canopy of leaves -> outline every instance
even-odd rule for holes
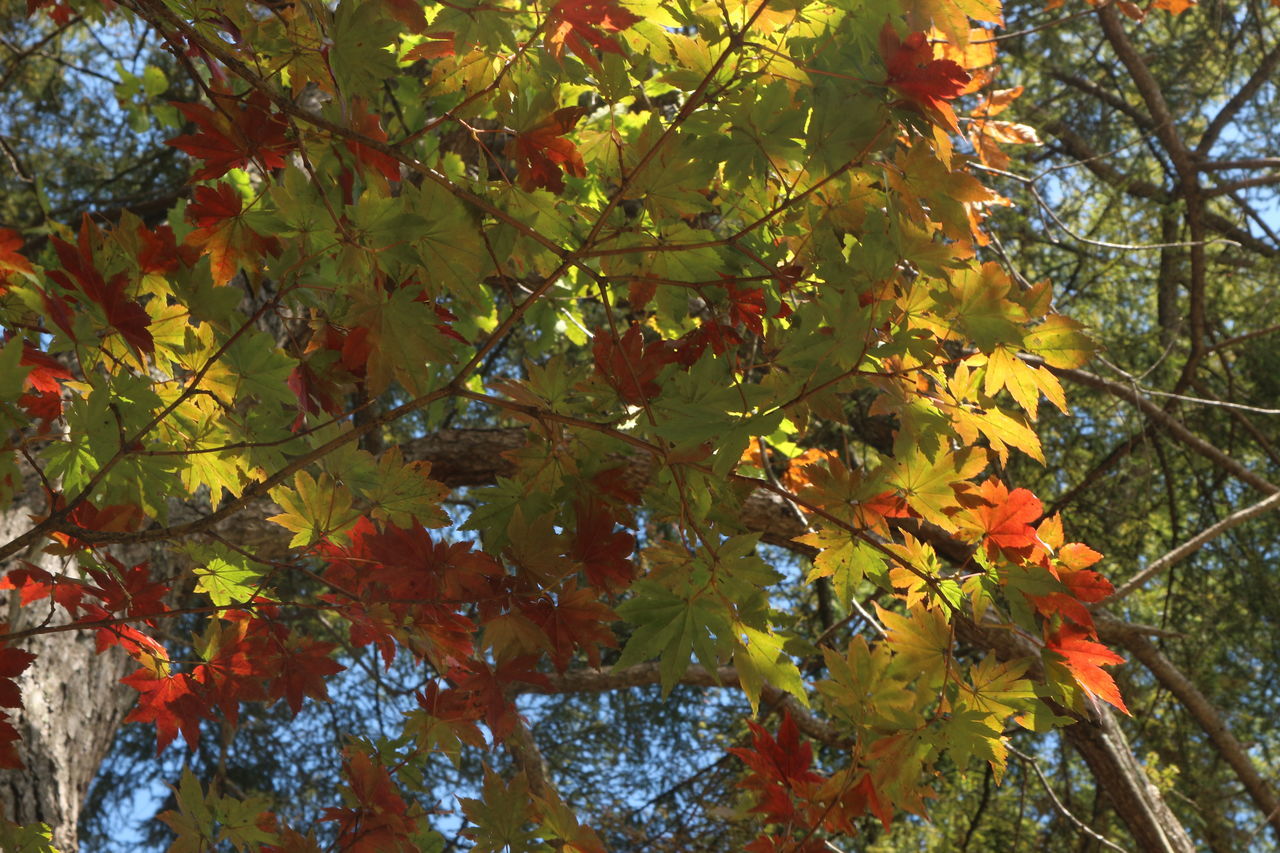
[[[934,786],[983,789],[962,845],[974,840],[993,782],[1039,770],[1032,755],[1009,763],[1011,732],[1079,731],[1141,706],[1114,680],[1118,641],[1150,667],[1153,645],[1098,606],[1115,592],[1099,553],[1067,536],[1059,510],[1116,415],[1093,401],[1071,422],[1062,379],[1109,386],[1081,369],[1097,346],[1082,322],[1119,330],[1107,357],[1212,400],[1238,393],[1222,347],[1255,339],[1247,287],[1208,302],[1211,231],[1270,248],[1215,201],[1264,185],[1198,185],[1206,157],[1264,158],[1195,111],[1258,73],[1222,57],[1160,98],[1157,80],[1177,76],[1133,47],[1115,5],[1030,33],[1002,73],[991,36],[1006,17],[997,4],[563,2],[556,4],[223,4],[200,10],[140,0],[123,4],[31,3],[4,94],[34,123],[69,78],[30,58],[65,66],[93,26],[133,34],[150,64],[118,68],[109,116],[134,129],[107,153],[105,132],[69,146],[47,130],[13,150],[30,158],[77,144],[102,177],[38,165],[67,184],[0,210],[1,415],[7,422],[5,498],[38,478],[45,510],[1,549],[14,613],[0,658],[0,704],[20,715],[19,673],[46,665],[20,648],[30,635],[92,626],[98,648],[132,656],[133,721],[151,724],[174,800],[162,818],[177,848],[410,850],[627,849],[807,851],[860,832],[870,844],[911,846],[918,815],[956,826],[960,809]],[[1115,254],[1136,243],[1116,215],[1158,202],[1158,323],[1124,327],[1138,268],[1047,236],[1060,226]],[[1068,529],[1129,560],[1158,557],[1161,545],[1126,527],[1151,514],[1152,489],[1138,500],[1098,502]],[[995,116],[1048,79],[1126,116],[1161,143],[1122,168],[1093,155],[1129,144],[1110,124],[1058,94],[1037,93],[1024,124]],[[1077,200],[1060,178],[1021,178],[1023,151],[1081,159],[1108,191]],[[1084,53],[1102,32],[1135,91],[1103,98],[1100,84],[1052,62]],[[289,724],[314,750],[300,782],[247,746]],[[1217,517],[1207,479],[1200,501],[1170,497],[1162,534],[1172,545]],[[175,550],[188,569],[169,577],[115,556],[123,544]],[[171,194],[158,208],[103,199],[116,180]],[[1120,9],[1175,39],[1185,8]],[[1086,477],[1098,479],[1158,435],[1149,424]],[[1236,407],[1261,466],[1270,440]],[[0,764],[16,766],[15,728],[0,727]],[[711,810],[687,811],[697,785],[717,794]],[[326,703],[360,719],[320,727]],[[1193,158],[1180,128],[1209,126]],[[1163,483],[1196,463],[1160,458]],[[1026,205],[1005,216],[995,182]],[[1260,352],[1240,381],[1267,382]],[[990,825],[1017,827],[1004,797]],[[664,786],[662,767],[679,767],[689,782]],[[1059,217],[1032,227],[1036,203]],[[1159,621],[1145,600],[1129,616]]]

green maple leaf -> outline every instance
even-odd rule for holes
[[[342,0],[336,9],[331,34],[333,41],[329,51],[329,64],[345,97],[370,96],[380,90],[384,80],[394,78],[398,72],[395,57],[387,48],[397,41],[400,29],[395,21],[383,15],[383,6],[354,0]]]
[[[15,400],[23,393],[23,384],[32,368],[28,366],[23,366],[18,363],[22,359],[25,344],[21,336],[16,336],[0,349],[0,400],[10,401]]]
[[[1035,698],[1031,682],[1022,677],[1030,664],[1028,660],[1012,661],[999,661],[992,656],[979,661],[970,671],[970,694],[965,699],[966,703],[983,712],[993,714],[1002,719],[1016,712],[1030,707]]]
[[[11,853],[61,853],[52,843],[52,831],[46,823],[31,823],[22,826],[0,817],[0,848]]]
[[[691,655],[696,649],[703,664],[714,671],[716,664],[715,646],[710,642],[710,632],[724,638],[733,635],[725,607],[705,595],[687,599],[655,583],[641,582],[632,587],[635,595],[617,608],[618,615],[636,627],[615,665],[621,668],[655,657],[659,657],[659,668],[663,694],[667,695],[688,669]]]
[[[941,608],[930,608],[920,605],[911,608],[906,616],[882,608],[877,604],[876,609],[888,632],[885,639],[895,653],[895,662],[909,673],[917,673],[927,680],[941,678],[952,641],[951,628]]]
[[[193,569],[197,579],[196,590],[208,594],[214,605],[221,606],[248,601],[261,592],[261,565],[245,556],[225,548],[213,548],[211,554],[203,560],[204,565]]]
[[[478,853],[512,853],[522,851],[551,850],[546,845],[538,843],[538,834],[532,827],[531,801],[527,781],[523,773],[516,774],[509,782],[505,782],[496,773],[485,766],[481,798],[461,798],[462,811],[475,827],[463,831],[475,843],[474,850]]]
[[[169,809],[158,816],[177,836],[169,848],[169,853],[200,853],[213,847],[217,840],[214,830],[214,816],[206,801],[204,790],[188,766],[184,768],[179,786],[173,790],[178,808],[176,812]]]
[[[1097,345],[1084,333],[1082,324],[1070,318],[1054,314],[1026,334],[1024,347],[1028,352],[1041,356],[1049,366],[1059,368],[1076,368],[1082,366],[1097,349]]]
[[[979,709],[954,710],[942,726],[940,735],[952,759],[963,772],[974,756],[988,761],[992,768],[997,784],[1005,769],[1008,751],[1001,735],[1001,724],[1000,719]]]
[[[737,641],[734,651],[734,664],[738,673],[741,686],[751,705],[753,713],[758,713],[760,695],[764,683],[787,691],[807,707],[809,702],[802,677],[793,660],[783,649],[784,639],[770,631],[761,631],[746,625],[740,624],[734,626]]]
[[[830,577],[838,599],[847,607],[859,583],[869,575],[875,582],[882,582],[885,574],[886,562],[885,556],[873,546],[859,538],[848,530],[821,525],[814,531],[794,540],[819,550],[813,558],[813,567],[806,577],[806,584],[823,577]]]

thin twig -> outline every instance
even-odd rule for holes
[[[1122,853],[1127,853],[1126,849],[1096,832],[1066,808],[1054,791],[1035,758],[1020,751],[1011,745],[1007,745],[1008,751],[1016,757],[1028,764],[1036,773],[1044,789],[1057,811],[1077,827],[1080,831],[1104,846]]]

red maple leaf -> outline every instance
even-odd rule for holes
[[[731,347],[741,344],[743,340],[734,328],[712,317],[700,318],[698,327],[685,334],[675,341],[671,348],[673,360],[686,369],[691,367],[698,361],[709,346],[715,355],[720,356]]]
[[[17,648],[0,646],[0,707],[9,708],[22,708],[21,692],[15,680],[30,666],[36,657],[33,653]],[[1,631],[8,626],[0,626]]]
[[[627,505],[638,505],[641,500],[641,495],[633,478],[628,476],[629,469],[625,466],[618,466],[599,471],[591,478],[591,484],[602,494]]]
[[[607,34],[619,32],[643,20],[621,6],[614,0],[562,0],[552,7],[547,18],[545,41],[549,53],[559,61],[563,61],[565,49],[570,50],[594,71],[600,74],[601,66],[594,50],[622,55],[622,50],[615,38]]]
[[[799,815],[792,794],[807,798],[813,791],[813,787],[822,781],[823,777],[810,769],[812,762],[812,748],[808,743],[800,741],[798,728],[789,712],[785,712],[776,740],[766,729],[753,721],[747,721],[753,736],[751,748],[732,748],[727,751],[741,759],[751,771],[740,786],[759,791],[760,801],[751,811],[764,815],[767,823],[787,823]]]
[[[572,130],[587,110],[577,106],[560,108],[536,125],[516,134],[510,145],[509,154],[516,162],[520,187],[529,193],[541,187],[559,195],[564,189],[563,172],[579,178],[586,175],[585,163],[575,144],[563,136]]]
[[[84,591],[84,585],[61,575],[54,575],[35,565],[24,561],[21,566],[10,571],[0,581],[0,590],[17,590],[19,594],[19,601],[22,606],[52,596],[56,602],[66,608],[73,617],[77,614]]]
[[[640,327],[634,324],[620,338],[616,338],[605,329],[598,330],[595,335],[592,348],[596,369],[615,389],[626,403],[640,404],[659,395],[661,387],[655,380],[661,369],[676,358],[675,348],[665,341],[645,342]]]
[[[1085,569],[1072,572],[1060,571],[1059,575],[1060,579],[1068,588],[1075,597],[1082,601],[1089,602],[1096,602],[1104,600],[1114,592],[1114,587],[1108,579],[1095,571]]]
[[[24,381],[24,388],[29,389],[18,399],[18,405],[25,409],[32,418],[41,420],[40,431],[44,432],[52,422],[63,415],[60,380],[73,380],[73,376],[62,364],[47,354],[25,343],[20,364],[32,368]]]
[[[380,174],[389,181],[400,181],[400,164],[394,157],[349,138],[345,144],[361,165]],[[355,98],[350,109],[350,118],[352,130],[371,140],[386,143],[388,138],[381,124],[381,118],[375,113],[368,111],[363,99]],[[421,9],[415,2],[413,5],[421,18]]]
[[[762,320],[765,313],[765,298],[762,288],[755,288],[739,287],[731,281],[725,284],[730,300],[730,318],[735,325],[741,324],[757,335],[764,335]]]
[[[18,731],[10,722],[7,714],[0,714],[0,768],[7,769],[22,769],[24,764],[16,749],[21,742],[21,737]]]
[[[560,594],[554,604],[548,597],[541,597],[521,609],[543,632],[550,641],[552,662],[561,673],[566,669],[575,649],[582,647],[591,666],[600,667],[600,647],[617,647],[617,641],[609,625],[619,617],[609,608],[597,600],[598,593],[592,588],[577,588],[570,583]]]
[[[1123,712],[1129,714],[1114,679],[1100,667],[1123,663],[1124,659],[1104,645],[1089,639],[1090,634],[1085,628],[1064,622],[1058,631],[1049,634],[1046,639],[1046,648],[1060,657],[1080,687],[1089,695],[1106,701]]]
[[[265,95],[255,91],[244,103],[234,96],[221,94],[213,95],[217,109],[201,104],[176,102],[172,104],[199,128],[197,133],[179,136],[165,143],[182,150],[191,156],[205,161],[205,166],[194,173],[192,181],[212,180],[220,177],[233,168],[243,167],[255,161],[264,169],[284,168],[284,157],[297,146],[286,138],[288,125],[280,116],[272,113]]]
[[[137,261],[140,273],[144,275],[164,275],[173,271],[183,264],[190,265],[189,261],[194,259],[193,253],[189,251],[183,254],[176,243],[176,239],[171,227],[166,224],[159,225],[154,231],[139,223],[136,233],[140,244],[137,253]]]
[[[350,546],[322,545],[320,551],[329,563],[324,578],[346,594],[326,596],[326,600],[340,607],[349,622],[351,641],[361,646],[375,642],[389,665],[395,654],[395,638],[399,630],[408,627],[423,644],[422,653],[432,655],[435,663],[445,668],[471,656],[474,623],[450,608],[465,603],[485,603],[494,599],[504,576],[501,565],[486,553],[474,551],[471,542],[436,542],[424,527],[402,528],[387,523],[381,530],[367,518],[361,518],[350,533]]]
[[[635,546],[635,538],[624,531],[614,532],[616,521],[609,509],[598,501],[583,499],[574,504],[577,527],[571,556],[582,563],[588,582],[597,589],[619,591],[629,585],[635,574],[635,567],[629,558]]]
[[[211,271],[214,283],[218,285],[226,284],[239,271],[241,257],[277,253],[279,244],[276,238],[261,235],[246,224],[243,218],[243,201],[238,191],[229,184],[219,183],[215,187],[199,186],[195,188],[193,199],[187,208],[187,218],[197,226],[185,239],[184,244],[193,247],[210,256]]]
[[[27,0],[27,12],[29,17],[36,11],[43,8],[48,10],[49,18],[61,27],[66,26],[72,19],[76,13],[70,4],[61,0]]]
[[[86,531],[114,533],[134,531],[142,522],[144,516],[140,507],[130,504],[109,505],[98,509],[91,501],[85,500],[76,505],[67,516],[67,522]],[[61,555],[70,555],[89,546],[92,540],[82,540],[68,533],[54,532],[49,535],[58,544],[47,546],[46,552]],[[65,507],[65,498],[60,493],[53,498],[52,508],[55,512]]]
[[[287,385],[294,393],[298,400],[298,413],[291,427],[292,431],[296,433],[302,428],[308,414],[317,414],[322,410],[336,415],[341,412],[341,408],[331,390],[330,384],[325,382],[306,362],[302,362],[291,371],[287,379]]]
[[[517,682],[538,685],[550,690],[550,682],[545,675],[536,671],[537,656],[524,655],[499,664],[495,670],[486,661],[468,660],[448,672],[448,678],[479,707],[483,709],[481,720],[490,730],[495,740],[502,741],[513,731],[517,717],[517,711],[505,688]]]
[[[128,654],[136,659],[148,656],[155,658],[163,657],[165,653],[164,647],[154,639],[130,625],[120,623],[99,628],[96,637],[96,652],[101,653],[115,646],[119,646]],[[108,619],[111,615],[95,605],[85,607],[88,620]]]
[[[325,679],[347,669],[330,656],[337,645],[333,643],[317,642],[291,637],[290,642],[278,651],[277,676],[271,683],[269,693],[272,698],[284,698],[295,715],[300,712],[304,698],[308,696],[321,701],[327,701],[328,697]]]
[[[131,618],[144,618],[166,612],[167,608],[163,600],[170,590],[168,585],[152,580],[148,562],[143,562],[126,570],[117,560],[108,556],[108,560],[115,570],[114,574],[101,569],[89,569],[88,573],[98,586],[89,588],[88,592],[100,598],[105,609],[111,613],[123,614]]]
[[[954,133],[959,131],[954,113],[947,101],[958,97],[970,79],[969,74],[953,60],[934,58],[934,49],[924,32],[914,32],[901,40],[891,24],[886,22],[880,36],[880,48],[888,73],[885,83],[900,93],[909,101],[940,118]]]
[[[337,848],[354,853],[386,853],[390,851],[409,849],[409,837],[415,830],[416,822],[408,813],[408,805],[398,792],[390,773],[381,763],[375,763],[369,755],[359,751],[348,754],[345,771],[356,808],[330,807],[325,809],[322,820],[339,822]]]
[[[80,294],[103,308],[109,325],[115,328],[134,349],[144,353],[154,353],[154,343],[149,329],[150,317],[139,302],[127,298],[125,293],[128,277],[124,272],[116,273],[108,283],[95,265],[91,236],[97,233],[86,214],[83,220],[77,247],[55,237],[52,242],[63,269],[47,271],[48,276],[68,291]],[[70,317],[64,317],[55,309],[53,320],[70,335]],[[49,303],[51,298],[46,295],[46,306],[53,308]]]
[[[15,680],[35,661],[35,655],[24,650],[0,645],[0,707],[9,708],[23,708],[20,690]],[[7,714],[0,712],[0,768],[21,769],[24,765],[18,753],[18,746],[21,741],[20,734],[10,722]],[[7,625],[0,623],[0,633],[7,631]]]
[[[189,747],[194,751],[199,741],[201,720],[210,717],[208,706],[197,693],[198,683],[187,674],[160,675],[148,668],[141,668],[120,681],[139,691],[138,704],[125,719],[126,722],[153,722],[157,728],[157,755],[181,732]]]

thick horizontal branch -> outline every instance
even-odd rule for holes
[[[549,676],[550,689],[532,684],[520,685],[523,693],[597,693],[656,685],[662,681],[658,663],[643,663],[621,669],[591,670],[573,670]],[[789,712],[801,731],[818,741],[835,746],[849,746],[850,740],[830,724],[820,719],[793,696],[766,683],[762,688],[761,697],[766,704],[782,708]],[[739,687],[739,677],[734,667],[720,667],[713,672],[700,665],[693,665],[678,679],[681,684],[705,687]]]

